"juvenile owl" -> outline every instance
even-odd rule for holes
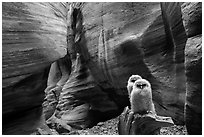
[[[151,112],[155,114],[156,114],[154,104],[152,100],[152,92],[151,85],[148,80],[143,79],[139,78],[141,79],[137,79],[134,83],[132,87],[132,91],[130,93],[130,97],[131,111],[135,113],[146,113]]]
[[[133,75],[129,78],[128,82],[127,87],[129,98],[130,96],[130,94],[133,88],[133,85],[136,80],[141,79],[142,79],[142,77],[138,75]]]

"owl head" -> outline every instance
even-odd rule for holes
[[[139,94],[144,95],[150,94],[151,95],[152,94],[151,85],[152,84],[148,83],[150,82],[145,79],[139,79],[135,81],[133,85],[133,91],[139,93]]]
[[[128,95],[130,95],[133,88],[133,84],[134,84],[136,80],[141,79],[142,79],[142,77],[138,75],[132,75],[128,80],[127,88],[128,92]]]

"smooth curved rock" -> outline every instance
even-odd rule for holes
[[[58,104],[54,113],[55,116],[74,128],[85,128],[93,126],[97,122],[109,119],[120,114],[125,106],[129,105],[128,97],[126,87],[129,76],[133,74],[138,74],[151,82],[153,90],[153,100],[156,105],[156,110],[159,115],[172,117],[176,124],[184,124],[184,119],[185,85],[184,60],[184,50],[187,39],[183,25],[180,4],[178,3],[84,3],[78,6],[82,6],[81,11],[78,8],[70,10],[70,24],[68,27],[68,49],[72,63],[72,70],[68,80],[65,84],[60,95]]]
[[[187,79],[186,88],[186,97],[185,114],[185,118],[186,126],[188,134],[193,135],[201,135],[202,133],[202,35],[198,35],[190,38],[188,38],[185,51],[185,59],[186,75]]]
[[[67,43],[66,39],[67,33],[66,17],[67,11],[65,4],[61,3],[39,3],[3,2],[2,7],[2,88],[2,108],[3,130],[3,134],[30,134],[38,127],[43,124],[44,117],[42,113],[42,105],[44,97],[44,91],[47,85],[47,80],[51,63],[63,57],[67,54]]]
[[[45,118],[46,120],[50,118],[53,115],[59,100],[59,97],[62,91],[62,89],[64,85],[67,81],[71,72],[71,61],[69,56],[67,54],[65,57],[58,60],[52,64],[50,69],[47,83],[47,87],[45,90],[45,96],[43,104],[43,113],[45,114]]]
[[[40,73],[34,74],[22,80],[16,84],[7,88],[3,88],[2,91],[3,91],[2,98],[2,104],[3,108],[2,108],[3,130],[3,134],[29,134],[35,131],[37,127],[39,127],[42,123],[43,118],[44,118],[42,114],[42,105],[44,97],[44,90],[46,87],[47,79],[49,70],[49,66],[46,70],[42,70]]]
[[[85,128],[93,126],[98,122],[107,120],[120,114],[125,106],[129,105],[128,97],[126,87],[129,76],[133,74],[138,74],[151,82],[153,90],[153,100],[156,106],[156,110],[159,115],[172,117],[176,124],[184,124],[183,112],[185,96],[184,51],[186,40],[186,36],[182,21],[180,3],[75,3],[75,9],[70,10],[67,14],[69,4],[56,3],[6,3],[3,9],[3,120],[7,114],[9,120],[14,115],[16,120],[20,119],[17,113],[21,114],[29,109],[37,107],[41,110],[43,89],[46,93],[44,112],[47,120],[58,122],[66,131],[70,129],[70,125],[73,128]],[[34,104],[28,103],[15,103],[21,106],[22,104],[26,106],[20,109],[14,105],[17,94],[20,100],[30,101]],[[3,121],[5,128],[7,123],[13,125],[12,121]],[[8,103],[11,108],[13,105],[17,112],[7,108]],[[48,77],[48,70],[44,68],[49,68],[52,63],[51,69]],[[12,85],[18,88],[9,90]],[[31,100],[27,100],[27,96],[31,97],[32,96]],[[34,117],[28,113],[31,119]],[[68,56],[61,60],[66,54]],[[37,118],[41,117],[40,112]],[[27,80],[27,85],[23,80]],[[46,85],[46,81],[48,85],[45,91]],[[16,128],[10,128],[11,131]]]
[[[137,74],[140,75],[151,82],[153,89],[153,99],[156,105],[156,110],[159,115],[170,116],[175,120],[175,123],[183,123],[184,120],[183,115],[183,110],[185,98],[185,85],[184,62],[184,53],[185,43],[187,38],[185,32],[182,21],[181,11],[179,3],[154,3],[88,3],[83,7],[82,11],[84,15],[84,26],[86,29],[86,38],[87,44],[82,46],[87,47],[89,56],[89,58],[94,61],[99,68],[102,69],[100,73],[105,75],[103,81],[106,81],[117,91],[113,94],[120,95],[124,100],[117,99],[119,104],[126,104],[125,99],[129,99],[124,95],[127,95],[126,86],[128,77],[133,74]],[[99,81],[99,69],[94,66],[89,66],[96,80]],[[104,35],[99,35],[101,30]],[[91,9],[87,7],[96,7]],[[102,24],[96,26],[95,24]],[[99,39],[103,36],[101,40]]]

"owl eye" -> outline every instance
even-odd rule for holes
[[[141,89],[142,89],[148,85],[144,84],[137,84],[137,87]]]
[[[132,79],[131,82],[133,82],[133,83],[137,80]]]

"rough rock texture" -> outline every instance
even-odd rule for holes
[[[153,99],[156,105],[156,110],[159,115],[170,116],[174,119],[176,123],[183,123],[183,109],[185,97],[185,86],[184,63],[184,51],[186,39],[186,35],[182,23],[179,3],[153,3],[87,3],[82,10],[84,17],[84,26],[86,31],[85,36],[87,41],[86,45],[81,45],[88,49],[86,54],[90,55],[88,59],[90,59],[95,62],[95,66],[89,65],[94,77],[106,91],[106,85],[108,85],[115,90],[107,92],[108,94],[112,93],[118,95],[118,98],[115,97],[115,101],[118,107],[127,105],[126,100],[128,101],[126,87],[128,77],[133,74],[137,74],[140,75],[151,82],[153,90]],[[103,74],[103,78],[99,77],[99,74]]]
[[[68,133],[67,136],[68,134],[71,135],[118,135],[118,126],[117,128],[119,117],[116,117],[116,118],[109,120],[105,122],[101,122],[97,124],[97,125],[92,128],[89,129],[79,130],[75,132]],[[186,127],[184,126],[178,126],[174,125],[176,126],[167,127],[163,127],[160,131],[160,135],[185,135],[187,134],[186,129]]]
[[[186,97],[185,114],[185,118],[186,126],[188,134],[192,135],[197,134],[202,134],[202,3],[200,2],[190,2],[186,3],[183,3],[182,6],[183,18],[184,22],[184,26],[188,35],[188,39],[186,44],[185,53],[185,57],[186,89]]]
[[[67,10],[63,3],[19,3],[21,2],[13,3],[4,2],[2,5],[2,108],[3,130],[3,134],[30,134],[39,126],[43,125],[42,105],[44,96],[44,91],[47,85],[47,80],[51,63],[66,55],[67,40],[66,37],[67,33],[66,28],[66,12]]]
[[[69,78],[65,83],[59,96],[58,104],[54,105],[55,111],[50,111],[49,116],[53,114],[47,121],[62,123],[61,127],[67,130],[70,129],[63,124],[69,125],[74,128],[78,129],[91,127],[100,121],[104,121],[120,114],[125,106],[129,105],[128,97],[126,87],[129,76],[133,74],[138,74],[151,82],[153,90],[153,100],[156,105],[156,110],[159,115],[172,117],[176,124],[184,124],[184,117],[183,113],[184,109],[185,93],[184,53],[185,44],[187,39],[183,25],[181,13],[180,3],[90,3],[84,3],[75,6],[80,8],[74,8],[69,10],[68,39],[68,50],[72,64],[71,71]]]
[[[202,33],[202,2],[186,2],[182,4],[182,10],[183,14],[184,24],[188,37],[191,37]]]
[[[119,135],[156,135],[160,134],[160,131],[162,127],[170,127],[174,125],[173,121],[172,121],[171,117],[167,117],[159,116],[155,114],[150,112],[141,114],[137,113],[135,113],[130,109],[127,107],[126,107],[121,115],[120,114],[118,125],[118,131]]]
[[[187,37],[183,25],[181,13],[180,3],[86,3],[75,5],[76,9],[69,8],[70,3],[3,3],[3,32],[3,49],[3,92],[2,96],[3,100],[3,134],[28,134],[41,124],[45,117],[41,115],[41,105],[43,100],[44,90],[46,95],[43,105],[43,112],[49,125],[59,129],[58,132],[67,132],[74,128],[84,128],[91,127],[100,121],[105,121],[120,114],[125,106],[129,105],[128,97],[126,87],[128,78],[133,74],[138,74],[151,82],[153,90],[153,100],[156,106],[156,110],[159,115],[172,117],[176,124],[184,124],[184,108],[186,84],[186,79],[184,65],[185,56],[184,51]],[[184,22],[188,33],[188,37],[194,34],[196,25],[190,22]],[[201,12],[195,12],[185,12],[185,15],[196,15]],[[184,16],[184,21],[192,20],[188,16]],[[17,128],[28,130],[25,132]],[[200,21],[194,18],[194,22]],[[35,109],[38,113],[32,113]],[[199,4],[193,7],[199,7]]]
[[[202,44],[202,35],[198,35],[187,39],[188,40],[186,46],[185,52],[186,56],[185,64],[186,68],[187,83],[186,84],[186,97],[185,114],[185,118],[186,126],[188,134],[195,135],[201,135],[202,133]]]
[[[62,91],[62,88],[67,80],[68,80],[70,72],[71,72],[71,63],[70,59],[68,55],[65,56],[65,57],[58,60],[52,64],[50,70],[47,83],[47,87],[45,90],[45,97],[43,105],[43,109],[45,116],[46,121],[48,119],[53,115],[59,100],[59,97]]]

